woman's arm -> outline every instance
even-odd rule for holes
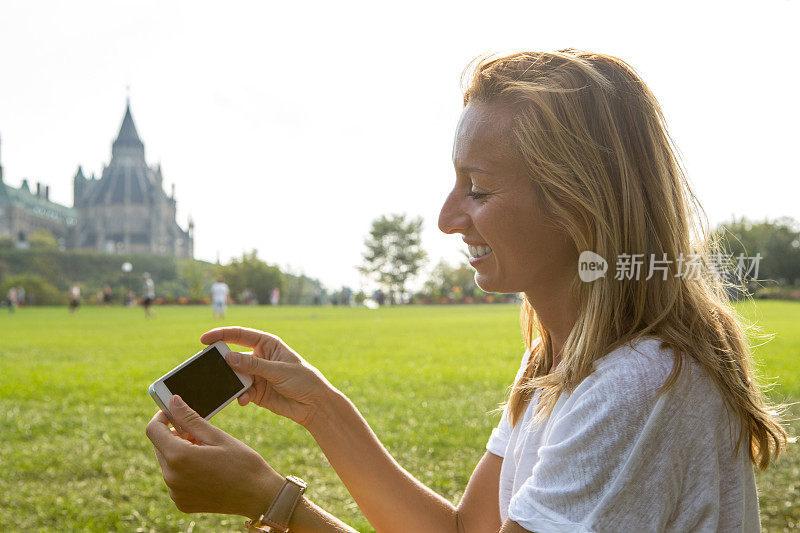
[[[499,533],[530,533],[529,531],[518,524],[510,520],[507,519]]]
[[[417,480],[400,466],[385,449],[353,403],[326,381],[321,374],[276,337],[262,332],[240,328],[222,328],[205,334],[201,339],[205,344],[221,340],[255,348],[252,355],[242,354],[229,361],[237,370],[254,376],[254,385],[242,403],[252,401],[301,424],[309,430],[359,507],[376,530],[382,533],[415,531],[451,533],[496,532],[500,529],[498,482],[502,458],[487,453],[474,472],[460,505],[456,507]]]
[[[189,433],[182,436],[169,427],[169,420],[160,410],[147,425],[146,434],[152,442],[170,495],[178,509],[186,513],[208,512],[240,515],[255,519],[263,513],[280,489],[284,478],[272,469],[257,452],[205,420],[184,403],[173,398],[170,403],[170,410],[179,425]],[[351,528],[304,497],[298,504],[290,521],[291,531],[322,533],[355,533],[356,529]]]
[[[234,514],[255,518],[261,514],[280,488],[283,480],[257,453],[233,437],[209,423],[175,396],[170,403],[170,409],[178,424],[189,433],[181,436],[169,428],[169,421],[164,413],[158,412],[147,426],[147,435],[153,443],[156,455],[171,497],[180,511],[188,513],[207,512]],[[388,511],[379,516],[362,508],[378,531],[402,530],[456,532],[496,532],[499,527],[497,499],[497,481],[502,459],[487,452],[474,472],[458,510],[419,483],[394,463],[389,464],[389,473],[400,472],[403,476],[395,490],[383,499],[378,497],[358,503]],[[291,530],[300,533],[351,533],[356,531],[311,502],[302,497],[290,521]],[[431,512],[424,509],[431,504],[440,504],[445,511],[444,523],[437,525],[430,520]],[[365,483],[356,483],[360,492],[368,492],[375,476],[367,476]],[[423,492],[421,498],[407,500],[408,490]],[[366,464],[383,470],[387,465],[370,461]],[[388,521],[389,525],[378,524],[379,520]],[[382,483],[375,490],[386,490]],[[454,514],[457,518],[453,520],[445,517]],[[368,469],[366,473],[381,475]],[[392,460],[384,450],[385,457]]]
[[[378,532],[397,532],[418,531],[447,533],[472,532],[497,532],[500,528],[499,508],[497,487],[502,459],[489,453],[482,459],[471,478],[464,496],[458,508],[421,483],[399,465],[385,449],[367,423],[349,399],[337,391],[319,409],[307,427],[366,517]]]

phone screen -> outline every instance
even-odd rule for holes
[[[206,417],[243,388],[244,386],[216,348],[212,348],[168,378],[164,379],[164,383],[171,393],[178,395],[202,417]]]

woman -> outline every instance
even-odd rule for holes
[[[201,336],[204,344],[220,340],[253,347],[253,354],[231,354],[231,365],[254,376],[254,386],[239,399],[242,405],[253,402],[307,427],[376,531],[452,532],[597,531],[755,531],[760,530],[753,464],[765,469],[786,443],[786,435],[753,378],[749,350],[740,322],[725,299],[722,283],[698,257],[707,250],[691,241],[702,237],[692,224],[691,193],[676,159],[656,99],[626,63],[609,56],[566,49],[556,53],[521,53],[477,62],[467,88],[453,151],[457,182],[442,207],[439,224],[445,233],[461,234],[469,250],[477,284],[486,292],[523,292],[522,323],[527,347],[508,402],[457,508],[417,481],[391,458],[352,403],[276,336],[248,329],[223,327]],[[169,431],[166,417],[159,412],[147,427],[173,498],[181,511],[238,514],[254,518],[264,513],[286,482],[254,451],[197,416],[175,397],[171,406],[181,426],[203,445],[194,445]],[[353,531],[302,497],[290,518],[291,531]],[[591,269],[583,252],[593,252],[594,277],[584,282],[576,267]]]

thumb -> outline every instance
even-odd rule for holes
[[[248,354],[235,352],[229,352],[226,357],[229,364],[238,371],[245,374],[258,376],[270,381],[276,381],[281,379],[285,374],[285,364],[277,361],[272,361]]]
[[[179,395],[173,395],[170,402],[170,411],[175,421],[184,432],[188,432],[199,441],[205,444],[217,444],[220,430],[211,424],[185,403]]]

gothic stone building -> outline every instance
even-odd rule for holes
[[[31,190],[28,180],[24,180],[19,188],[10,187],[3,180],[2,168],[0,165],[0,236],[13,241],[19,248],[27,248],[29,236],[38,230],[46,230],[55,236],[60,244],[64,247],[70,242],[78,221],[76,210],[50,201],[49,196],[49,188],[37,183],[35,192]]]
[[[145,253],[193,257],[193,222],[185,232],[176,222],[176,201],[173,188],[170,197],[165,193],[160,165],[153,167],[147,165],[143,143],[136,129],[128,103],[119,133],[113,144],[111,162],[104,168],[100,178],[86,178],[80,166],[73,182],[74,206],[70,208],[49,201],[49,188],[38,185],[35,196],[30,190],[26,180],[18,190],[0,183],[0,233],[15,240],[18,246],[25,246],[25,236],[40,228],[49,229],[67,248],[92,249],[109,253]]]

